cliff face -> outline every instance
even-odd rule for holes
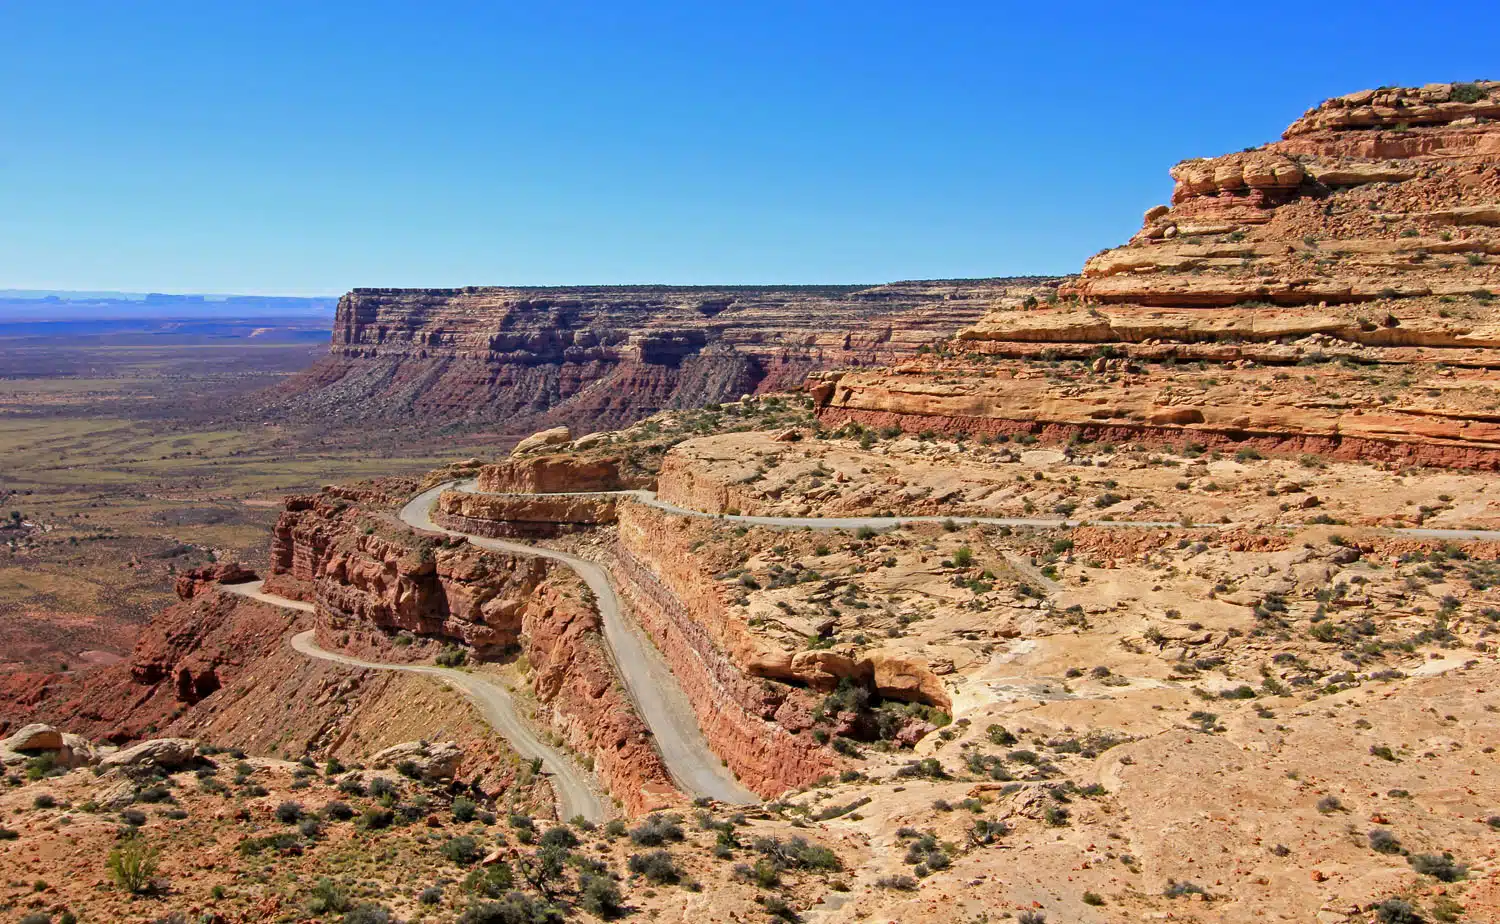
[[[808,372],[832,367],[885,365],[907,357],[978,319],[1008,288],[1037,279],[901,283],[879,287],[675,288],[667,287],[473,288],[428,290],[356,289],[340,300],[329,356],[276,394],[278,405],[295,413],[347,417],[355,407],[362,419],[439,421],[504,426],[518,433],[566,423],[580,433],[620,425],[664,408],[691,407],[800,383]]]
[[[818,384],[822,420],[976,434],[1239,443],[1271,449],[1466,467],[1500,468],[1500,418],[1493,405],[1500,359],[1500,258],[1500,128],[1491,120],[1500,108],[1500,82],[1366,91],[1326,101],[1293,124],[1281,140],[1251,151],[1180,163],[1171,172],[1176,184],[1171,203],[1148,210],[1143,228],[1127,244],[1092,257],[1055,303],[1008,299],[958,335],[951,354],[900,364],[891,371],[860,371]]]
[[[4,724],[14,727],[35,720],[60,723],[93,737],[120,743],[156,736],[189,737],[259,755],[297,755],[309,753],[355,762],[393,744],[426,737],[456,741],[464,751],[454,779],[492,795],[510,791],[523,801],[545,807],[551,801],[545,790],[516,793],[522,763],[456,692],[411,675],[378,671],[353,671],[296,653],[287,646],[285,636],[304,627],[301,615],[214,590],[208,582],[199,582],[185,600],[157,614],[139,638],[129,660],[90,672],[58,678],[31,698],[0,698]]]
[[[807,735],[817,698],[806,690],[766,680],[776,673],[766,667],[782,660],[782,652],[765,650],[744,624],[732,616],[721,597],[722,591],[702,568],[695,555],[695,525],[640,504],[621,505],[615,577],[634,614],[662,652],[690,700],[707,741],[744,785],[767,798],[808,783],[838,769],[838,758]]]
[[[681,799],[651,741],[650,733],[617,679],[602,640],[597,612],[587,601],[583,585],[569,569],[542,558],[485,550],[461,540],[414,532],[394,520],[379,494],[362,503],[349,504],[350,490],[334,488],[320,494],[290,498],[276,528],[268,587],[281,594],[314,602],[319,640],[328,647],[375,653],[379,660],[425,657],[440,643],[460,642],[491,658],[517,649],[531,666],[529,680],[545,722],[591,762],[602,783],[631,812],[645,811]],[[403,631],[416,641],[404,648],[391,645],[392,635]],[[445,492],[444,498],[483,503],[485,497]],[[551,511],[522,510],[537,523],[545,516]]]

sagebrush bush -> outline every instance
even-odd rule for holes
[[[649,816],[638,826],[630,831],[631,841],[639,846],[656,847],[668,842],[680,842],[685,838],[681,825],[681,817],[672,813],[657,813]]]
[[[681,873],[670,853],[665,850],[656,850],[643,854],[632,855],[627,862],[627,867],[632,874],[639,875],[656,884],[671,884],[680,880]]]
[[[139,837],[129,837],[119,842],[109,853],[106,863],[108,873],[117,886],[133,894],[142,893],[151,888],[159,860],[159,852]]]

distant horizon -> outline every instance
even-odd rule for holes
[[[656,288],[681,289],[753,289],[834,287],[845,288],[874,287],[907,283],[937,283],[1032,278],[1063,278],[1077,274],[1026,273],[995,276],[939,277],[922,278],[910,277],[879,280],[784,282],[779,281],[680,283],[669,281],[631,282],[579,282],[540,284],[525,284],[498,282],[417,286],[351,286],[332,293],[309,294],[298,292],[197,292],[193,291],[89,289],[0,288],[0,299],[39,301],[52,297],[72,301],[81,301],[86,299],[143,301],[150,296],[196,297],[211,301],[235,298],[267,298],[309,300],[336,300],[353,291],[388,289],[461,289],[472,288],[527,289]]]

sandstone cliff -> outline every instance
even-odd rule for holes
[[[484,550],[463,540],[413,531],[399,522],[379,496],[362,505],[343,502],[348,489],[330,489],[317,495],[292,497],[276,528],[269,585],[277,592],[315,603],[318,635],[330,648],[379,652],[379,660],[424,657],[439,645],[461,643],[483,658],[510,661],[519,652],[529,665],[528,682],[541,708],[541,718],[592,764],[603,785],[631,812],[645,811],[680,798],[643,722],[616,677],[600,634],[599,617],[573,572],[544,558]],[[457,495],[459,500],[487,501],[478,495]],[[392,646],[398,634],[407,646]]]
[[[1494,299],[1500,283],[1500,130],[1491,120],[1500,106],[1500,82],[1369,90],[1326,101],[1290,126],[1282,140],[1243,153],[1186,161],[1173,168],[1173,202],[1148,210],[1142,230],[1125,245],[1094,256],[1054,302],[1012,298],[957,335],[952,351],[883,371],[857,371],[817,383],[822,419],[938,432],[1241,444],[1288,451],[1482,468],[1500,467],[1500,418],[1495,401],[1500,354],[1500,321]]]
[[[278,408],[327,417],[498,425],[518,434],[565,422],[580,432],[624,424],[663,408],[692,407],[798,383],[809,371],[833,367],[882,365],[897,361],[973,322],[1010,287],[1039,281],[1037,279],[897,283],[885,286],[673,287],[470,288],[417,290],[358,289],[341,298],[329,356],[273,396]]]

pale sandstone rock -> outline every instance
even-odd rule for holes
[[[524,439],[513,448],[511,456],[518,456],[544,448],[562,445],[571,441],[571,432],[567,426],[561,426],[538,432]]]
[[[0,747],[5,747],[15,751],[55,751],[64,748],[63,734],[51,726],[39,723],[25,726],[9,737],[0,742]]]
[[[418,775],[425,780],[452,779],[462,757],[462,750],[453,742],[430,743],[418,741],[400,743],[384,749],[371,756],[369,763],[371,767],[376,769],[397,768],[408,762],[414,766]]]
[[[120,768],[151,768],[174,769],[185,766],[196,757],[198,744],[196,740],[181,738],[164,738],[145,741],[104,758],[99,765],[105,769]]]

